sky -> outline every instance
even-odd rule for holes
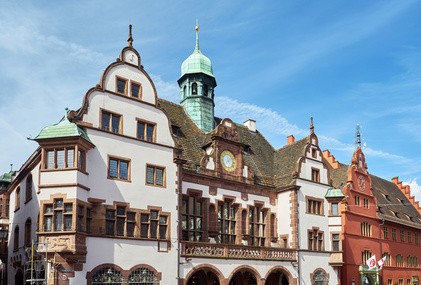
[[[292,133],[298,140],[308,135],[310,118],[314,118],[315,129],[322,150],[328,149],[340,163],[349,164],[355,147],[355,132],[357,124],[361,128],[363,148],[370,173],[388,180],[397,176],[406,184],[411,185],[411,193],[421,201],[421,16],[421,1],[289,1],[273,0],[251,1],[244,0],[182,1],[143,0],[95,1],[0,0],[0,153],[0,173],[9,172],[11,163],[16,171],[38,147],[37,143],[27,138],[33,138],[46,126],[57,123],[63,115],[66,107],[75,110],[80,108],[85,92],[98,83],[104,69],[116,59],[127,44],[128,26],[133,25],[134,46],[140,54],[143,66],[155,83],[159,97],[179,103],[178,81],[181,63],[192,53],[195,43],[195,23],[198,18],[201,52],[211,59],[215,77],[218,85],[215,90],[215,115],[222,118],[228,117],[239,123],[252,119],[256,120],[258,129],[275,148],[281,148]]]

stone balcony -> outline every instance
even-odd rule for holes
[[[85,235],[78,234],[70,232],[56,232],[52,233],[38,233],[38,252],[50,252],[65,253],[80,254],[84,255],[87,251],[86,246],[86,239]]]
[[[239,245],[218,244],[212,243],[181,241],[181,256],[186,257],[214,258],[237,259],[260,260],[292,261],[296,261],[296,250],[276,247],[259,247]]]
[[[344,262],[343,261],[343,253],[341,252],[332,252],[330,253],[329,264],[332,266],[342,266]]]

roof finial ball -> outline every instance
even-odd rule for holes
[[[129,28],[129,33],[127,43],[128,41],[129,47],[132,47],[133,42],[132,33],[132,26],[130,23]]]

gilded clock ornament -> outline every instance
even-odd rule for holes
[[[220,157],[223,168],[227,171],[233,171],[236,167],[236,161],[234,155],[230,151],[226,150],[222,152]]]
[[[358,186],[361,191],[365,191],[366,189],[366,182],[365,178],[361,175],[359,175],[357,179]]]

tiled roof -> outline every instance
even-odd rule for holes
[[[287,177],[283,173],[291,174],[296,168],[297,156],[302,155],[305,143],[298,141],[294,144],[288,147],[276,151],[272,146],[259,131],[253,132],[249,130],[246,126],[239,124],[235,124],[236,130],[238,134],[239,143],[250,147],[250,151],[243,156],[244,162],[254,174],[256,184],[275,187],[282,182],[289,185],[292,174]],[[210,143],[215,130],[208,133],[202,132],[193,122],[184,111],[181,105],[179,105],[159,98],[159,105],[169,117],[171,124],[179,128],[179,134],[174,136],[177,143],[183,150],[181,159],[188,160],[184,167],[191,170],[195,170],[198,165],[200,165],[200,161],[205,154],[203,147]],[[221,120],[216,118],[217,122]],[[295,157],[292,159],[287,159],[291,157]]]
[[[421,228],[421,216],[417,210],[395,184],[392,182],[370,174],[372,186],[372,192],[376,199],[379,210],[380,217],[390,221],[415,227]],[[348,178],[347,177],[348,165],[341,164],[339,168],[335,169],[330,169],[331,178],[333,182],[333,187],[342,188],[341,183],[346,183]]]
[[[55,138],[77,137],[81,137],[92,144],[92,143],[85,131],[83,130],[74,123],[70,122],[67,118],[67,116],[63,116],[65,117],[58,123],[54,125],[45,127],[35,138],[35,140],[39,140]]]

